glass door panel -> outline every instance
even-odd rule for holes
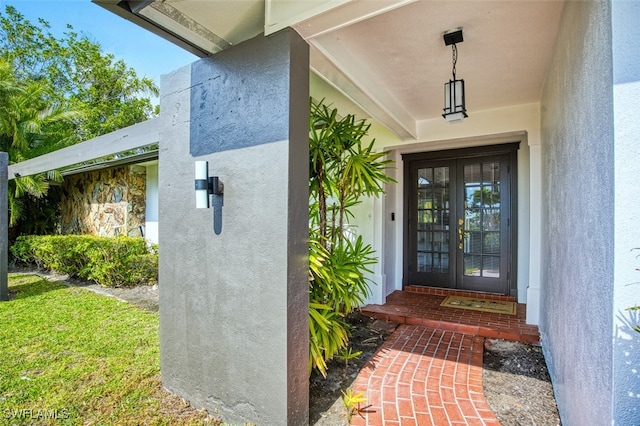
[[[430,273],[449,273],[449,241],[450,193],[449,189],[450,183],[450,167],[425,167],[417,169],[417,186],[418,190],[417,199],[417,272]]]
[[[463,181],[465,196],[464,205],[463,272],[465,276],[500,278],[499,248],[500,234],[500,161],[467,164],[464,166]]]
[[[471,290],[504,293],[508,292],[507,272],[509,268],[510,253],[508,248],[510,239],[508,222],[510,214],[509,201],[509,189],[508,156],[496,156],[473,159],[459,160],[461,170],[459,170],[460,186],[464,196],[460,206],[460,217],[458,221],[459,249],[458,253],[460,265],[457,275],[456,288]]]

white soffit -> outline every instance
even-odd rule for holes
[[[265,34],[267,35],[285,28],[292,27],[307,40],[330,31],[353,24],[413,2],[418,0],[308,0],[304,1],[296,0],[265,0],[266,4],[265,27]]]
[[[154,2],[143,8],[138,11],[139,15],[176,35],[181,38],[187,40],[199,48],[207,52],[214,53],[222,50],[232,45],[227,40],[210,31],[204,26],[185,15],[167,3]]]
[[[199,0],[166,0],[162,2],[154,1],[152,5],[160,3],[166,7],[170,7],[183,16],[188,18],[203,27],[208,29],[224,40],[233,45],[252,38],[262,33],[264,29],[265,4],[263,0],[211,0],[207,1]]]
[[[263,33],[264,29],[265,0],[154,0],[132,1],[104,0],[91,0],[112,11],[142,26],[147,27],[140,19],[145,21],[165,32],[187,42],[203,52],[213,54]],[[164,37],[175,42],[175,40],[160,33]]]
[[[343,18],[337,16],[343,8],[338,8],[294,27],[312,44],[311,67],[337,89],[346,94],[404,140],[416,138],[416,130],[421,122],[439,118],[442,113],[444,83],[451,79],[452,57],[451,47],[445,46],[442,37],[446,30],[463,27],[464,41],[458,45],[457,78],[465,79],[467,108],[471,116],[478,111],[539,102],[542,87],[552,55],[563,5],[563,1],[454,1],[420,0],[345,26]],[[317,22],[331,20],[336,24],[331,31],[311,31],[318,28]]]
[[[314,17],[334,8],[349,2],[353,0],[309,0],[305,1],[285,0],[265,0],[265,35],[269,35],[285,28],[292,26],[300,22]]]
[[[371,116],[375,118],[397,135],[403,140],[416,138],[416,123],[401,106],[396,103],[391,96],[386,96],[387,102],[379,102],[383,96],[382,88],[378,87],[376,92],[372,94],[369,89],[374,82],[359,75],[351,75],[340,67],[339,59],[334,56],[335,52],[320,51],[316,45],[311,44],[310,51],[310,64],[312,71],[346,97],[359,106]]]
[[[127,2],[118,0],[92,0],[116,13],[179,44],[184,41],[212,53],[256,36],[264,31],[268,34],[290,25],[311,45],[311,70],[403,139],[415,139],[422,122],[439,118],[442,113],[444,84],[451,78],[452,58],[451,47],[445,46],[442,37],[445,31],[459,27],[463,29],[464,41],[458,44],[457,78],[465,80],[467,110],[471,119],[475,112],[539,102],[543,83],[549,67],[564,3],[560,0],[330,0],[164,0]],[[169,21],[154,23],[153,14],[162,10]]]

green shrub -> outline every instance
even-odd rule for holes
[[[158,266],[158,256],[156,247],[149,248],[146,241],[141,238],[120,237],[116,238],[70,235],[50,235],[48,236],[20,236],[11,247],[11,251],[17,260],[36,265],[40,268],[48,269],[75,277],[91,280],[103,286],[114,287],[153,283],[157,282]]]
[[[377,197],[384,194],[384,185],[395,181],[386,175],[386,170],[392,163],[385,158],[388,152],[375,152],[373,140],[366,145],[363,140],[370,126],[364,120],[356,120],[354,115],[341,116],[336,109],[311,99],[310,111],[309,156],[310,177],[309,188],[310,235],[309,254],[309,280],[310,294],[309,317],[310,346],[309,369],[317,369],[321,374],[326,375],[327,362],[348,345],[349,329],[344,318],[365,301],[369,288],[370,266],[378,262],[373,248],[354,232],[348,221],[353,215],[352,208],[358,205],[364,197]]]

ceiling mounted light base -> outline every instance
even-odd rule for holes
[[[463,33],[461,28],[457,28],[459,29],[451,30],[449,31],[444,33],[443,38],[446,46],[463,42]]]

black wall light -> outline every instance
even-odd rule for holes
[[[224,187],[218,176],[209,177],[208,172],[208,161],[195,161],[195,180],[196,202],[196,208],[210,208],[210,195],[222,195]]]
[[[463,42],[463,36],[462,29],[458,28],[447,32],[443,35],[444,41],[446,46],[452,45],[453,66],[452,67],[452,80],[445,84],[445,104],[443,116],[446,121],[454,121],[461,120],[467,117],[465,102],[465,96],[464,79],[456,80],[456,66],[458,53],[456,44]]]

